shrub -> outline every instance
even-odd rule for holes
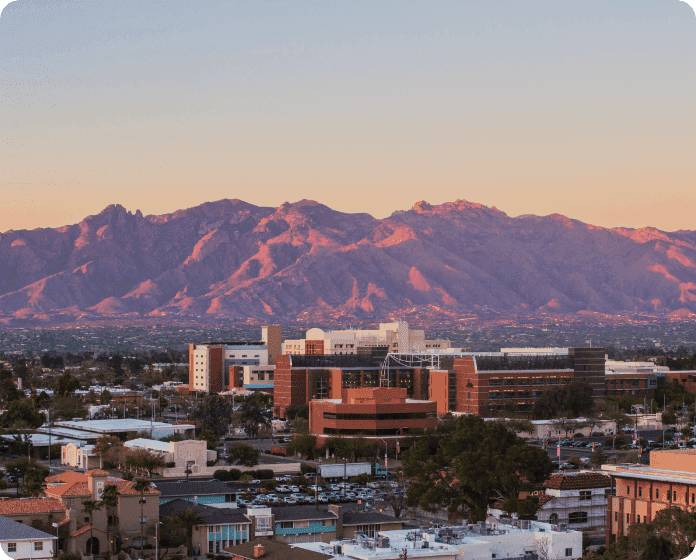
[[[301,466],[301,474],[304,475],[310,473],[314,473],[316,469],[310,465],[304,464],[304,462]]]
[[[223,469],[219,469],[214,472],[213,477],[218,480],[221,481],[227,481],[231,480],[230,473],[227,471]]]
[[[210,467],[215,466],[216,462],[217,461],[207,461],[207,466]]]
[[[260,469],[255,471],[249,471],[254,477],[260,480],[268,480],[274,478],[274,474],[273,470],[269,469]]]
[[[276,481],[272,480],[267,480],[264,485],[265,489],[271,491],[275,490],[277,485]]]
[[[242,475],[242,471],[238,469],[229,469],[231,470],[227,471],[230,477],[229,481],[230,480],[234,481],[238,481]]]
[[[174,468],[175,466],[175,462],[169,462],[165,463],[165,468]]]

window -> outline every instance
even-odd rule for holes
[[[43,549],[43,541],[38,541],[34,543],[34,550],[37,551],[42,551]]]
[[[638,490],[638,497],[642,497],[642,487],[639,487]]]
[[[673,491],[673,501],[676,501],[677,500],[676,491]]]
[[[332,519],[325,519],[327,520],[323,520],[323,526],[327,527],[328,526],[333,526],[335,525],[335,521]]]
[[[627,495],[630,496],[630,486],[628,486],[626,487],[627,493]]]
[[[655,489],[655,498],[658,499],[659,499],[660,495],[660,493],[659,489]]]
[[[607,497],[615,495],[615,489],[610,488],[606,488],[604,493],[605,495],[605,497]]]
[[[587,512],[571,512],[569,515],[569,524],[577,524],[586,523],[588,518]]]
[[[294,527],[297,528],[308,528],[309,526],[309,521],[296,521]]]
[[[140,521],[138,522],[142,523],[146,523],[147,521],[147,517],[145,516],[141,517],[140,516]]]
[[[618,512],[613,512],[615,513],[614,517],[614,521],[618,522]]]
[[[89,517],[85,517],[84,520],[85,523],[89,523],[90,519]]]
[[[629,524],[630,522],[630,514],[627,513],[626,516],[626,523]]]
[[[591,491],[580,491],[579,500],[582,501],[591,500]]]
[[[290,529],[294,528],[293,523],[294,522],[281,522],[280,524],[280,528],[283,529]]]
[[[567,548],[566,547],[565,552],[566,557],[572,557],[573,555],[573,549],[571,548]]]
[[[17,547],[16,543],[11,542],[9,543],[8,544],[8,552],[15,552],[17,551]]]

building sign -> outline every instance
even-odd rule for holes
[[[258,535],[269,536],[273,534],[272,525],[272,517],[256,517],[256,528],[255,532],[257,536]]]

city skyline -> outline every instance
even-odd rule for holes
[[[1,120],[0,231],[70,225],[115,203],[144,214],[162,214],[225,198],[238,198],[259,206],[279,207],[283,202],[312,199],[344,212],[366,212],[380,219],[423,199],[432,204],[463,199],[497,208],[511,216],[556,213],[602,227],[656,227],[663,230],[694,229],[692,134],[696,118],[692,100],[696,95],[696,17],[688,4],[679,0],[568,3],[539,1],[521,7],[512,2],[327,4],[314,2],[198,3],[111,2],[107,5],[19,0],[6,6],[0,18],[0,50],[3,54],[0,93],[8,110]]]

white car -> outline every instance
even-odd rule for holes
[[[290,492],[295,493],[299,493],[300,491],[299,487],[294,485],[290,485],[292,486],[288,486]]]

